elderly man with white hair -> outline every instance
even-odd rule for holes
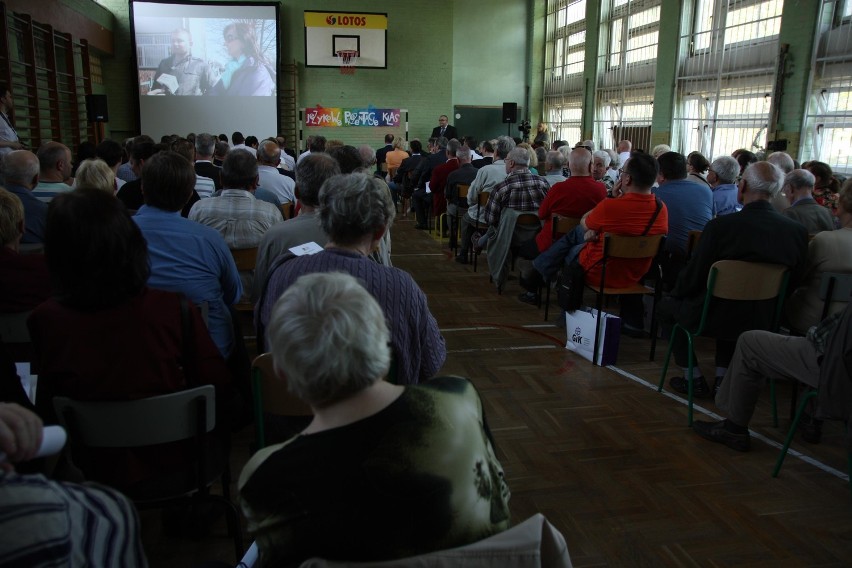
[[[566,162],[565,157],[558,151],[552,150],[547,152],[545,162],[545,174],[543,177],[550,187],[567,179],[563,174],[563,168]]]
[[[720,156],[713,161],[708,169],[707,180],[713,192],[714,207],[717,216],[727,215],[738,211],[743,207],[738,201],[738,189],[736,184],[740,169],[737,160],[730,156]]]
[[[815,183],[815,176],[810,172],[803,169],[795,169],[786,174],[784,182],[785,192],[791,206],[783,211],[784,215],[804,225],[810,235],[825,231],[834,229],[834,220],[828,209],[818,204],[813,197],[813,191]]]
[[[613,162],[610,153],[605,150],[597,150],[592,153],[593,160],[591,173],[594,180],[603,183],[606,188],[608,196],[612,197],[612,189],[618,178],[611,176],[610,164]]]
[[[693,329],[700,318],[709,271],[713,263],[720,260],[740,260],[778,264],[788,267],[791,273],[790,281],[793,286],[801,279],[807,253],[808,236],[804,226],[778,213],[769,201],[778,195],[784,182],[784,172],[768,162],[757,162],[746,169],[738,187],[738,197],[744,208],[738,214],[719,217],[708,222],[691,260],[681,272],[670,297],[662,302],[659,309],[661,322],[670,324],[678,323]],[[743,302],[728,300],[714,299],[703,335],[716,338],[715,371],[715,388],[710,387],[704,378],[695,357],[691,372],[693,379],[693,395],[699,398],[710,398],[720,386],[732,358],[737,338],[744,331],[755,329],[769,329],[774,313],[774,301]],[[682,333],[674,337],[673,350],[677,364],[682,367],[685,375],[672,378],[669,385],[679,393],[688,393],[688,347]]]

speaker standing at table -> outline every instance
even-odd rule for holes
[[[458,139],[457,131],[455,127],[448,124],[448,119],[447,115],[441,115],[439,118],[439,126],[434,127],[431,136],[433,138],[438,138],[443,137],[449,140],[454,138]]]

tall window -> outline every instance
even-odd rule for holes
[[[762,151],[765,146],[776,71],[782,0],[696,0],[685,7],[684,29],[681,35],[679,63],[676,80],[676,97],[673,127],[673,148],[683,153],[697,150],[711,159],[742,147],[752,151]]]
[[[595,95],[594,141],[604,148],[615,148],[619,139],[626,138],[632,140],[634,148],[649,150],[651,122],[652,117],[660,17],[660,0],[602,0],[601,28],[597,83]]]
[[[544,101],[544,120],[548,123],[551,140],[565,140],[573,144],[580,140],[584,86],[583,81],[586,27],[585,17],[586,9],[586,0],[548,0],[547,4]]]
[[[835,171],[846,174],[852,174],[852,0],[822,0],[823,7],[821,11],[814,43],[814,52],[811,76],[810,100],[806,109],[801,141],[800,157],[804,160],[818,160],[828,163]]]

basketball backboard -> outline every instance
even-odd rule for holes
[[[343,51],[357,51],[357,56],[353,63],[356,68],[387,68],[387,13],[323,12],[306,10],[304,14],[305,28],[305,67],[338,67],[342,63],[338,54]]]

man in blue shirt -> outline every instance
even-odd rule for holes
[[[182,217],[179,213],[192,194],[196,179],[194,168],[184,157],[173,151],[156,153],[145,164],[142,170],[142,185],[145,203],[133,218],[141,230],[148,243],[151,273],[148,283],[150,287],[170,291],[182,292],[197,305],[208,303],[208,329],[213,340],[227,361],[235,348],[234,330],[229,307],[238,301],[242,292],[240,277],[231,253],[218,231]]]
[[[707,222],[714,217],[715,212],[712,192],[707,186],[687,180],[686,158],[677,152],[667,152],[658,157],[659,173],[657,179],[659,187],[654,190],[655,195],[667,206],[669,218],[669,228],[665,246],[666,251],[685,256],[689,230],[703,230]]]

